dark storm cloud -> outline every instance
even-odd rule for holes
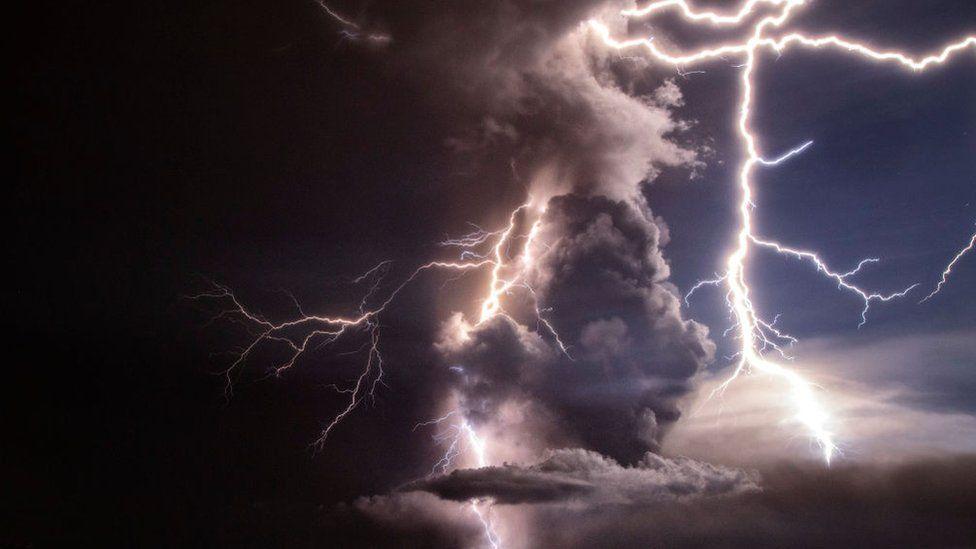
[[[405,486],[402,491],[427,491],[445,499],[463,502],[475,498],[491,497],[499,504],[537,503],[579,498],[594,490],[594,486],[588,482],[576,479],[548,475],[531,469],[527,470],[514,466],[480,468],[478,469],[458,469],[448,475],[415,481]]]
[[[690,390],[691,380],[712,357],[714,349],[705,326],[681,318],[679,302],[667,280],[668,268],[660,249],[664,237],[660,226],[647,209],[638,204],[571,195],[554,198],[549,204],[540,238],[548,244],[529,280],[542,307],[551,309],[552,323],[572,354],[572,360],[556,350],[551,341],[502,315],[456,337],[458,326],[448,323],[438,347],[449,363],[461,365],[465,370],[462,409],[475,422],[499,422],[499,412],[507,402],[526,402],[545,410],[558,435],[547,441],[553,445],[579,443],[628,463],[639,459],[648,448],[655,448],[663,431],[680,416],[676,401]]]
[[[649,453],[633,467],[622,466],[612,459],[584,449],[552,450],[544,461],[528,467],[514,465],[457,470],[449,474],[415,481],[403,487],[402,491],[426,491],[446,499],[465,501],[474,498],[491,498],[499,504],[537,503],[567,501],[581,501],[610,503],[660,501],[688,497],[727,494],[756,489],[755,479],[745,472],[683,458],[668,459]]]

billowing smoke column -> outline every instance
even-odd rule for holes
[[[689,391],[690,380],[712,357],[714,348],[703,325],[681,319],[678,299],[666,282],[669,270],[660,250],[663,230],[645,207],[626,201],[615,201],[599,196],[563,195],[550,200],[537,238],[538,257],[518,281],[540,308],[552,311],[551,332],[533,330],[535,310],[518,315],[516,307],[471,327],[459,314],[445,324],[437,346],[448,364],[458,365],[461,414],[476,426],[486,425],[496,438],[516,433],[505,445],[518,445],[518,437],[531,432],[539,447],[584,446],[629,463],[640,458],[648,448],[655,448],[662,431],[680,415],[675,401]],[[523,326],[515,317],[528,319]]]

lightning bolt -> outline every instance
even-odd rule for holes
[[[847,280],[866,264],[876,262],[876,257],[864,260],[851,272],[840,273],[831,268],[815,252],[797,249],[757,236],[753,230],[754,191],[751,177],[758,166],[775,166],[802,152],[813,144],[808,142],[773,160],[766,160],[760,153],[759,140],[750,127],[754,98],[754,75],[759,62],[756,54],[764,48],[781,53],[793,45],[812,49],[835,48],[871,61],[895,63],[916,72],[944,63],[954,54],[976,44],[976,35],[946,46],[938,53],[920,59],[899,51],[880,50],[836,35],[812,37],[796,32],[775,36],[774,32],[790,20],[794,10],[804,5],[806,0],[748,0],[733,14],[697,11],[684,0],[661,0],[639,8],[620,12],[625,18],[644,17],[669,9],[677,9],[687,21],[715,26],[739,25],[755,14],[762,4],[780,8],[778,13],[761,18],[751,28],[751,35],[744,41],[723,44],[684,54],[667,52],[658,47],[651,38],[615,40],[606,25],[595,19],[588,20],[589,28],[608,46],[617,50],[643,47],[652,58],[681,69],[691,65],[731,56],[742,56],[737,131],[745,157],[739,170],[738,183],[740,194],[738,209],[739,226],[736,235],[736,247],[725,260],[726,271],[712,280],[705,280],[695,285],[686,297],[705,286],[726,285],[726,299],[740,343],[733,372],[714,392],[724,391],[739,375],[754,370],[770,374],[786,382],[790,389],[796,421],[804,427],[820,449],[825,462],[829,464],[838,449],[834,434],[828,429],[829,415],[823,405],[816,397],[815,386],[797,372],[767,358],[766,348],[781,350],[777,342],[785,340],[792,343],[795,339],[776,330],[774,324],[764,321],[753,305],[746,266],[750,251],[755,247],[761,247],[779,254],[809,262],[823,275],[836,282],[839,288],[855,295],[863,302],[860,327],[865,321],[871,302],[883,302],[904,296],[917,286],[913,285],[898,292],[883,294],[863,289]],[[938,292],[955,262],[974,246],[975,234],[969,246],[958,254],[943,274],[943,279],[932,295]]]
[[[462,425],[462,429],[468,440],[470,446],[475,454],[479,469],[488,465],[485,441],[478,436],[476,432],[466,420]],[[470,507],[479,520],[483,527],[486,540],[493,549],[498,549],[500,546],[500,541],[496,533],[486,512],[482,511],[477,500],[470,500]],[[486,504],[489,511],[493,502],[489,501]]]
[[[925,302],[940,292],[945,283],[946,283],[954,265],[965,255],[972,250],[976,244],[976,232],[970,238],[968,245],[961,249],[952,259],[942,273],[940,281],[937,284],[934,290],[919,302],[920,304]]]
[[[370,308],[370,298],[378,292],[390,268],[391,261],[383,261],[352,280],[353,284],[369,283],[356,315],[338,316],[307,314],[292,296],[299,315],[286,321],[272,322],[247,307],[229,287],[214,283],[209,291],[187,297],[194,300],[219,301],[225,305],[210,321],[228,319],[241,324],[250,331],[251,338],[226,369],[221,372],[225,379],[225,398],[232,396],[235,373],[261,345],[276,343],[285,348],[287,357],[271,369],[269,375],[280,376],[293,366],[309,349],[327,347],[358,331],[365,333],[368,341],[361,349],[366,355],[360,374],[350,387],[330,386],[338,393],[349,398],[341,410],[328,421],[313,443],[314,448],[322,448],[333,430],[368,399],[375,397],[377,386],[383,383],[383,356],[380,350],[380,318],[401,291],[423,273],[431,269],[464,272],[487,270],[490,276],[479,307],[477,321],[473,324],[459,323],[457,337],[464,339],[469,331],[500,315],[515,321],[504,308],[504,298],[521,289],[531,297],[538,326],[543,326],[558,348],[569,358],[569,351],[551,323],[544,317],[535,292],[525,279],[548,248],[538,238],[546,208],[530,199],[511,211],[507,227],[490,232],[475,226],[475,231],[463,236],[442,241],[441,247],[460,249],[460,259],[456,261],[432,261],[419,266],[377,305]],[[460,422],[451,425],[448,433],[435,435],[435,439],[447,443],[447,450],[431,471],[449,472],[462,452],[471,451],[478,467],[488,466],[486,443],[458,409],[433,420],[417,424],[414,430],[430,425],[439,425],[456,416],[461,418]],[[494,501],[473,499],[468,504],[484,529],[486,543],[495,549],[502,544],[489,516]],[[522,241],[513,257],[511,251],[515,241]],[[517,229],[527,223],[530,229],[523,234]]]
[[[342,37],[349,40],[356,41],[364,38],[372,42],[381,43],[387,43],[391,41],[392,37],[385,33],[373,32],[365,32],[361,25],[348,18],[341,15],[322,0],[316,0],[316,2],[323,11],[343,27],[339,32]]]
[[[374,398],[378,386],[383,384],[384,360],[381,350],[380,319],[403,289],[424,272],[434,270],[465,272],[487,270],[489,279],[480,304],[477,322],[460,324],[458,338],[467,338],[467,332],[500,315],[514,321],[503,305],[505,298],[517,291],[525,291],[535,303],[534,310],[538,323],[568,357],[568,350],[550,322],[544,316],[535,293],[525,280],[546,248],[538,239],[545,207],[535,204],[531,198],[511,212],[507,227],[494,231],[478,230],[462,237],[443,241],[441,246],[461,249],[461,259],[457,261],[431,261],[418,267],[375,305],[369,306],[370,298],[377,293],[389,269],[390,261],[381,262],[351,282],[356,284],[369,283],[369,287],[361,301],[357,314],[344,316],[306,314],[295,299],[298,315],[285,321],[273,322],[247,307],[229,287],[212,282],[210,290],[188,297],[194,300],[218,301],[224,305],[210,321],[225,319],[242,324],[250,333],[250,339],[221,373],[225,380],[225,398],[232,397],[235,374],[261,346],[274,344],[284,349],[285,357],[270,370],[269,376],[280,376],[295,365],[310,349],[326,348],[357,333],[365,335],[367,342],[360,350],[365,356],[359,375],[349,387],[330,386],[348,399],[342,409],[326,423],[313,443],[320,449],[335,428],[368,399]],[[513,255],[510,251],[517,240],[522,242]],[[523,234],[517,229],[527,223],[530,229]],[[467,426],[468,437],[476,437],[474,430]]]
[[[432,466],[431,475],[439,471],[444,475],[452,469],[457,459],[463,451],[469,451],[474,457],[477,468],[486,467],[489,463],[487,456],[487,442],[479,436],[468,420],[464,417],[460,410],[455,409],[438,418],[417,424],[414,431],[422,427],[434,425],[440,426],[452,418],[460,417],[460,420],[449,424],[446,432],[434,434],[434,439],[442,443],[446,442],[447,446],[444,455]],[[483,528],[485,541],[493,549],[499,549],[501,542],[499,537],[494,528],[489,516],[493,503],[490,498],[482,501],[475,498],[468,502],[469,507]]]

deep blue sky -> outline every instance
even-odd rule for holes
[[[976,316],[976,269],[966,267],[971,258],[960,263],[945,294],[920,307],[915,302],[932,287],[948,260],[967,242],[976,221],[976,77],[971,56],[965,54],[946,67],[919,75],[891,66],[880,66],[835,52],[793,51],[777,59],[764,55],[758,77],[754,125],[766,156],[775,156],[809,139],[815,142],[809,150],[780,167],[761,169],[757,175],[757,232],[790,245],[815,250],[837,268],[845,270],[864,257],[882,257],[882,263],[865,270],[858,282],[886,293],[919,281],[916,299],[874,307],[862,332],[880,337],[890,332],[947,330],[971,327]],[[686,182],[677,174],[650,189],[651,202],[672,228],[673,240],[667,251],[674,265],[674,281],[683,289],[722,267],[720,259],[728,248],[738,153],[736,136],[729,133],[734,106],[727,91],[737,91],[736,70],[719,65],[679,80],[687,98],[686,116],[700,119],[699,130],[715,138],[716,155],[702,179]],[[783,323],[796,333],[811,335],[837,334],[852,329],[858,321],[858,298],[838,293],[806,266],[760,252],[750,271],[762,288],[758,303],[769,315],[784,311]],[[947,7],[929,6],[907,26],[902,16],[881,31],[865,24],[830,27],[868,41],[921,53],[940,41],[959,35],[968,23],[957,3],[943,3]],[[692,312],[716,324],[713,307],[721,295],[697,296]]]
[[[976,345],[950,345],[954,333],[972,340],[976,314],[976,257],[966,256],[957,265],[944,291],[924,305],[916,303],[933,288],[946,264],[976,229],[976,58],[967,54],[934,71],[916,75],[893,66],[881,66],[839,53],[790,50],[780,58],[764,56],[757,80],[754,128],[766,156],[772,157],[810,139],[815,145],[779,167],[760,169],[755,180],[757,233],[792,246],[818,251],[835,269],[848,270],[864,257],[882,258],[855,280],[867,288],[887,293],[920,282],[909,298],[890,303],[873,303],[866,325],[858,330],[860,299],[840,292],[807,264],[759,251],[750,264],[755,301],[767,318],[783,312],[779,326],[802,339],[817,339],[837,354],[853,346],[883,346],[916,336],[924,336],[902,360],[888,355],[862,364],[849,376],[871,380],[878,391],[909,386],[919,393],[908,398],[915,407],[971,413],[976,409]],[[687,100],[683,115],[700,120],[698,130],[714,139],[715,156],[701,179],[686,182],[684,173],[669,173],[649,190],[650,201],[673,229],[667,253],[673,265],[673,280],[685,292],[696,281],[721,270],[734,220],[736,165],[741,156],[732,127],[735,108],[727,91],[737,86],[738,69],[716,65],[705,73],[679,78]],[[958,2],[914,3],[887,3],[876,24],[870,6],[862,6],[856,16],[826,17],[821,5],[809,19],[813,29],[832,29],[875,44],[923,54],[974,26],[976,15]],[[719,357],[735,352],[735,343],[718,338],[729,322],[721,290],[706,289],[693,298],[690,315],[709,324],[720,344]],[[720,369],[729,363],[720,358],[712,368]],[[800,355],[816,364],[820,355]]]

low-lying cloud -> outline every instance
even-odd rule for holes
[[[624,548],[633,547],[882,547],[905,546],[964,547],[976,539],[976,521],[972,521],[976,502],[976,455],[916,461],[895,465],[846,463],[827,468],[819,464],[775,464],[762,469],[762,476],[687,460],[652,458],[656,463],[625,468],[590,452],[568,449],[533,467],[492,468],[433,479],[413,485],[412,491],[358,500],[353,507],[344,509],[379,531],[402,542],[422,530],[432,547],[479,546],[485,542],[480,524],[468,507],[453,502],[464,497],[492,494],[500,500],[489,510],[504,545],[511,548],[550,547]],[[569,478],[590,486],[584,491],[564,491],[543,500],[517,497],[511,479],[537,486],[565,482]],[[444,515],[437,519],[437,509],[444,509]]]
[[[684,458],[664,458],[648,452],[635,466],[624,466],[605,456],[583,449],[562,449],[550,452],[545,460],[530,466],[509,465],[457,470],[449,474],[431,477],[406,484],[401,491],[426,491],[445,499],[464,501],[472,499],[490,498],[499,504],[562,502],[577,502],[617,504],[675,500],[685,498],[731,494],[758,489],[756,478],[747,472]]]

